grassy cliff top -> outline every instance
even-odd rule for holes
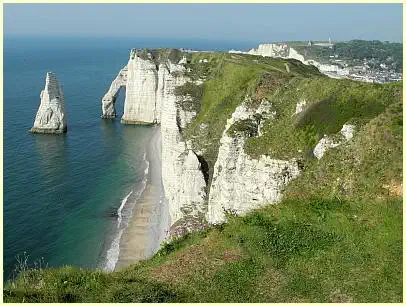
[[[135,54],[139,57],[145,60],[150,59],[152,59],[156,64],[165,63],[169,60],[170,61],[175,64],[177,64],[181,59],[183,55],[185,55],[181,50],[173,48],[163,48],[149,49],[145,48],[143,49],[137,49],[133,50],[134,54],[135,56]]]

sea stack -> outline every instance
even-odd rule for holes
[[[44,90],[42,90],[40,96],[41,100],[34,124],[30,131],[33,133],[38,133],[61,134],[67,132],[67,126],[64,105],[64,97],[62,88],[54,73],[48,72],[46,75],[46,81]]]

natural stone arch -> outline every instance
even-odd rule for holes
[[[126,88],[127,79],[127,75],[128,71],[127,66],[124,66],[119,73],[112,83],[108,91],[104,96],[102,100],[102,118],[109,119],[116,117],[115,102],[122,88]]]

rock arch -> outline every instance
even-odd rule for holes
[[[102,118],[109,119],[116,117],[115,102],[120,92],[120,88],[126,88],[128,68],[125,65],[120,71],[117,76],[113,81],[108,91],[104,96],[102,100]]]

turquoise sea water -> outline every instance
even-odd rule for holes
[[[104,267],[107,252],[114,237],[117,221],[117,211],[126,195],[136,186],[141,184],[146,166],[144,161],[145,145],[151,134],[151,128],[120,125],[119,120],[109,121],[100,119],[101,111],[101,99],[118,72],[127,61],[131,47],[179,47],[203,49],[216,49],[247,48],[251,45],[201,41],[178,41],[170,40],[79,38],[5,38],[4,42],[4,207],[4,280],[10,278],[17,262],[15,256],[29,255],[29,264],[42,258],[50,266],[73,265],[88,267]],[[65,136],[33,135],[27,132],[32,126],[40,100],[39,95],[45,84],[45,73],[53,70],[63,85],[69,132]],[[123,114],[123,94],[117,102],[118,118]]]

